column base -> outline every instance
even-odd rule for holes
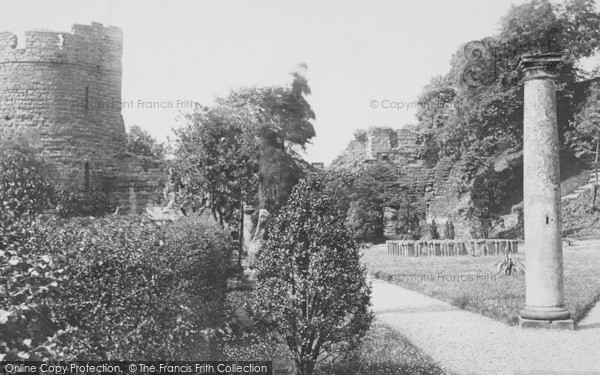
[[[575,330],[575,325],[573,319],[559,320],[537,320],[525,319],[519,316],[519,327],[522,329],[544,329],[567,330]]]
[[[574,330],[574,322],[571,318],[571,315],[569,311],[561,307],[550,307],[526,306],[521,312],[519,318],[519,324],[520,328],[540,328],[557,329]]]
[[[558,307],[556,306],[552,307],[534,306],[527,306],[521,311],[520,316],[525,319],[536,320],[566,320],[570,319],[571,315],[569,311],[562,307]]]

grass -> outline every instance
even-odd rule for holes
[[[353,360],[326,370],[322,370],[318,373],[324,375],[384,375],[425,374],[438,375],[446,374],[430,357],[425,354],[400,333],[379,322],[375,321],[365,337],[360,351]],[[274,375],[294,375],[294,368],[293,361],[285,345],[275,338],[263,327],[256,327],[248,320],[245,329],[234,329],[235,334],[222,341],[220,346],[224,359],[237,361],[248,360],[266,360],[273,361]],[[235,289],[228,293],[228,303],[232,312],[236,307],[245,306],[252,298],[252,291]]]
[[[364,250],[362,261],[366,264],[369,273],[377,273],[377,277],[389,279],[389,275],[394,275],[390,281],[405,287],[444,301],[461,308],[513,325],[517,324],[518,313],[525,305],[525,276],[510,276],[497,273],[498,269],[493,266],[504,256],[491,256],[473,257],[469,256],[447,257],[411,257],[407,258],[388,255],[384,244]],[[597,266],[600,262],[600,245],[592,248],[564,247],[564,268],[565,306],[572,312],[573,318],[576,322],[582,319],[587,312],[600,298],[600,274]]]

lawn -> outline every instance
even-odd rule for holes
[[[376,320],[365,338],[361,349],[355,360],[350,361],[334,368],[318,372],[324,375],[384,375],[425,374],[440,375],[447,374],[429,357],[412,344],[407,338]],[[265,329],[254,326],[250,321],[246,321],[244,329],[236,329],[237,333],[221,343],[221,350],[225,359],[238,361],[245,360],[273,360],[274,375],[293,375],[293,362],[287,351],[286,346],[269,336]],[[234,290],[227,294],[231,310],[244,305],[252,298],[252,291],[245,291]]]
[[[519,312],[525,305],[525,276],[511,276],[500,274],[494,266],[504,256],[490,256],[474,257],[470,256],[448,257],[411,257],[407,258],[388,255],[386,245],[379,245],[364,250],[362,259],[370,273],[393,275],[392,282],[438,299],[446,301],[458,307],[513,325],[518,323],[517,317]],[[564,265],[565,305],[572,312],[574,321],[579,321],[600,298],[600,246],[574,246],[564,247]]]

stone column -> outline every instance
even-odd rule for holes
[[[252,217],[254,213],[255,209],[253,205],[244,204],[243,209],[243,253],[242,264],[247,265],[247,260],[249,247],[253,236],[254,231],[254,227]]]
[[[521,63],[524,73],[524,211],[526,286],[526,307],[520,312],[520,328],[536,327],[573,329],[574,325],[569,312],[564,307],[562,240],[561,201],[557,117],[556,91],[554,69],[561,59],[561,54],[551,53],[523,56]]]

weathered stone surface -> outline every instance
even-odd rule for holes
[[[564,330],[575,330],[575,325],[573,319],[557,320],[539,320],[525,319],[519,316],[519,327],[523,329],[541,329]]]
[[[261,248],[264,238],[268,221],[270,214],[267,209],[260,209],[259,212],[258,221],[256,225],[256,230],[251,242],[250,241],[248,252],[248,265],[252,267],[256,264],[256,257]]]
[[[560,60],[560,55],[548,54],[533,56],[524,56],[522,64],[525,76],[524,99],[524,211],[526,256],[526,305],[520,316],[525,319],[542,320],[567,320],[571,314],[564,308],[564,294],[563,277],[561,201],[558,140],[555,77],[552,73],[554,67]]]
[[[405,240],[390,240],[386,241],[388,250],[388,254],[406,257],[417,256],[450,256],[465,255],[478,256],[516,254],[519,251],[518,240],[504,239],[490,239],[486,240],[421,240],[417,241]]]
[[[450,160],[439,160],[435,166],[429,164],[426,160],[420,159],[417,150],[417,133],[409,127],[398,129],[372,127],[367,130],[366,140],[353,140],[342,154],[332,162],[331,168],[343,168],[353,170],[361,170],[366,164],[381,161],[391,161],[398,169],[399,180],[402,185],[410,188],[409,196],[425,213],[429,206],[437,197],[444,197],[450,189],[447,181],[453,164]],[[385,235],[391,237],[403,231],[403,225],[400,221],[409,214],[407,207],[394,213],[395,219],[384,218]]]
[[[63,187],[83,187],[85,165],[89,166],[91,185],[107,189],[111,200],[120,207],[120,213],[141,213],[148,204],[157,198],[164,183],[164,173],[156,166],[151,170],[145,169],[141,160],[123,152],[126,134],[121,112],[122,102],[121,92],[122,70],[122,31],[115,27],[104,27],[97,22],[90,25],[74,25],[71,33],[44,31],[29,31],[25,33],[26,39],[25,48],[17,49],[17,37],[11,32],[0,32],[0,137],[7,139],[23,134],[43,150],[42,155],[57,169],[53,176],[56,184]]]

